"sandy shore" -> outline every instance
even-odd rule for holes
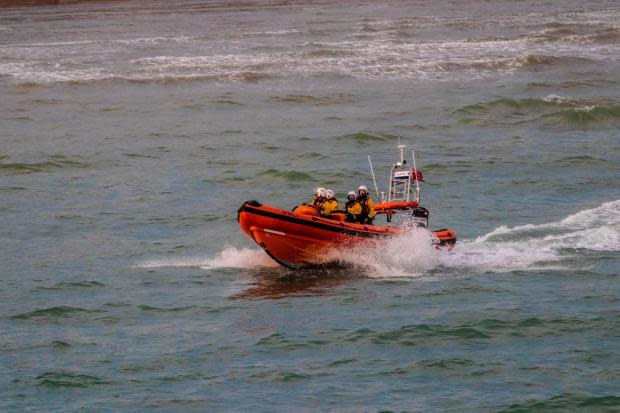
[[[0,0],[0,7],[11,7],[26,6],[49,5],[71,4],[82,3],[100,2],[115,1],[119,0],[56,0]]]

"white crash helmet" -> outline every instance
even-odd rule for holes
[[[364,185],[360,185],[358,189],[358,192],[359,194],[362,190],[366,192],[367,194],[368,192],[368,190],[366,186]]]
[[[329,200],[330,199],[334,198],[335,194],[333,190],[329,189],[327,189],[326,192],[326,196]]]
[[[326,196],[326,192],[325,188],[320,187],[316,189],[314,195],[317,197],[324,197]]]
[[[353,191],[349,191],[347,195],[347,199],[352,200],[356,198],[356,193]]]

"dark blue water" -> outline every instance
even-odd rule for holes
[[[131,1],[0,9],[0,411],[299,411],[620,412],[620,133],[620,9],[614,1],[580,2],[361,2],[229,3]],[[339,198],[362,183],[372,187],[366,155],[370,152],[383,189],[398,141],[415,147],[418,166],[425,174],[421,200],[431,211],[431,227],[454,229],[460,241],[455,250],[439,252],[429,247],[423,234],[411,234],[389,242],[381,251],[355,250],[339,257],[347,267],[292,271],[281,268],[244,236],[236,222],[237,208],[249,198],[286,209],[309,199],[315,186],[334,188]]]

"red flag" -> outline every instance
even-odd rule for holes
[[[419,181],[424,182],[424,178],[422,172],[419,170],[415,170],[413,171],[412,172],[412,179],[415,180]]]

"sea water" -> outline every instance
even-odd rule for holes
[[[328,411],[341,412],[620,411],[620,5],[614,1],[305,1],[135,1],[0,8],[0,411]],[[380,189],[385,190],[398,141],[416,147],[417,165],[423,172],[422,203],[431,210],[431,228],[452,228],[460,239],[453,251],[435,251],[424,232],[414,232],[387,242],[385,248],[335,253],[344,267],[293,271],[278,266],[241,232],[236,221],[238,206],[250,199],[288,209],[308,200],[317,185],[334,189],[341,201],[361,184],[374,188],[366,156],[372,155]]]

